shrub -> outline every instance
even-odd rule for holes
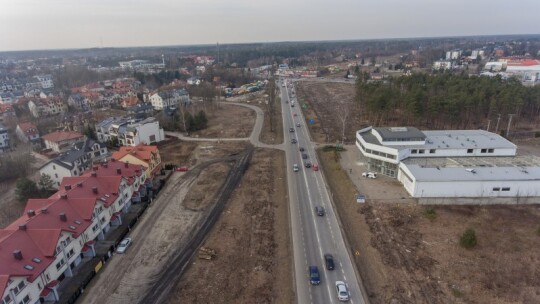
[[[425,209],[424,210],[424,216],[430,220],[432,221],[436,219],[437,215],[435,208],[429,207]]]
[[[470,249],[476,246],[477,244],[477,238],[475,232],[475,230],[471,228],[467,228],[463,234],[460,239],[460,245],[466,249]]]

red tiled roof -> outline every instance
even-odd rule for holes
[[[153,146],[149,145],[140,144],[134,147],[130,147],[122,146],[119,151],[113,153],[112,158],[119,160],[128,154],[132,155],[137,158],[146,162],[149,162],[153,153],[159,152],[157,146]]]
[[[136,165],[118,161],[112,159],[111,161],[95,166],[90,170],[84,173],[82,176],[92,176],[92,171],[96,171],[98,176],[121,176],[127,179],[129,184],[132,184],[134,181],[134,177],[143,175],[145,170],[146,170],[144,166],[140,165]]]
[[[109,207],[115,201],[118,196],[118,192],[121,181],[123,177],[121,176],[91,176],[68,177],[64,177],[60,185],[60,190],[49,198],[60,198],[63,194],[67,194],[69,198],[92,198],[101,200],[106,207]],[[70,190],[65,190],[66,185],[72,186]],[[97,193],[93,192],[96,187]],[[82,185],[79,188],[78,184]]]
[[[50,133],[43,136],[43,139],[48,141],[55,142],[60,142],[79,138],[83,138],[81,137],[85,136],[78,132],[70,131],[59,131],[51,133]]]
[[[540,65],[540,61],[532,59],[528,59],[524,60],[512,60],[507,62],[507,66],[531,66]]]
[[[11,104],[0,104],[0,113],[14,112],[13,108]]]
[[[30,122],[23,122],[25,123],[21,123],[18,125],[19,127],[23,132],[25,134],[28,136],[37,135],[38,133],[37,127],[32,123]]]

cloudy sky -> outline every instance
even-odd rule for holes
[[[37,49],[135,46],[221,43],[357,39],[511,34],[540,34],[540,23],[537,16],[540,11],[540,0],[456,0],[452,1],[432,0],[0,0],[0,51]]]

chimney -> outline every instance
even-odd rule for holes
[[[97,194],[98,192],[98,188],[97,187],[93,187],[92,190],[94,194]]]
[[[65,213],[63,212],[59,214],[60,220],[64,222],[68,221],[67,220],[67,217]]]
[[[129,164],[127,161],[125,164],[125,168],[128,168]]]
[[[111,162],[115,162],[117,160],[113,158],[112,157]]]
[[[32,217],[36,215],[35,211],[33,210],[28,210],[27,215],[29,216],[27,217]]]
[[[66,191],[71,190],[71,185],[65,185],[64,187]]]
[[[83,183],[81,182],[77,184],[77,187],[82,187],[83,185]]]
[[[103,166],[104,168],[108,168],[108,163],[104,163]]]
[[[117,168],[117,174],[121,175],[121,169],[119,168]]]
[[[93,166],[93,171],[97,171],[98,170],[98,166]]]
[[[60,197],[62,199],[67,199],[67,194],[65,193],[63,194],[61,194]]]
[[[91,174],[92,177],[97,177],[97,172],[95,171],[94,170]]]
[[[42,214],[47,214],[48,212],[48,208],[42,208],[41,211]]]
[[[26,231],[27,227],[26,224],[20,224],[19,226],[19,230]]]
[[[22,254],[21,250],[14,250],[13,253],[14,258],[17,260],[22,260],[23,257]]]

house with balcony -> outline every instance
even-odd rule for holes
[[[119,136],[119,141],[122,146],[136,146],[140,144],[154,144],[164,140],[165,139],[164,130],[160,126],[158,121],[154,117],[150,117],[141,121],[127,125],[125,129],[123,129]]]
[[[147,178],[152,178],[161,170],[162,164],[159,149],[155,146],[140,144],[134,147],[120,147],[120,150],[112,154],[112,159],[123,162],[140,165],[144,166]]]
[[[85,136],[79,132],[67,131],[57,131],[45,135],[42,137],[45,145],[47,149],[50,149],[58,153],[65,151],[71,148],[72,145],[78,142],[81,142],[85,140]]]
[[[60,97],[48,97],[46,98],[35,98],[31,99],[28,103],[28,107],[32,115],[37,118],[41,117],[54,115],[63,113],[67,111],[67,106]]]
[[[149,99],[151,103],[155,110],[162,110],[176,107],[179,105],[187,105],[190,103],[190,99],[189,94],[186,90],[182,89],[165,89],[152,94],[151,94]]]

